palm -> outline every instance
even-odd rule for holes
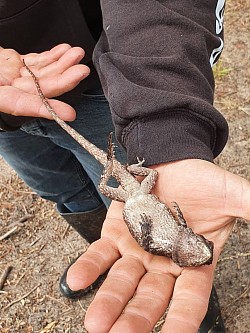
[[[1,112],[7,113],[19,116],[34,116],[50,118],[46,110],[38,96],[35,85],[31,77],[23,65],[23,58],[38,78],[42,89],[47,98],[58,96],[72,89],[84,78],[89,74],[89,69],[84,65],[78,64],[84,55],[84,51],[77,47],[73,48],[66,44],[61,44],[47,52],[39,53],[33,53],[25,55],[21,55],[13,50],[0,48],[0,88]],[[74,110],[66,104],[58,101],[52,101],[52,105],[65,120],[74,120]]]
[[[157,193],[160,193],[160,198],[171,206],[171,201],[177,201],[179,204],[189,225],[198,233],[204,234],[208,238],[215,242],[216,247],[223,246],[228,236],[233,225],[234,217],[243,215],[241,199],[244,193],[244,186],[247,182],[240,178],[222,169],[211,163],[199,160],[189,160],[175,163],[165,169],[164,166],[159,167],[160,173],[160,178],[155,189]],[[164,188],[164,183],[161,178],[166,179],[167,186]]]
[[[91,245],[89,249],[76,263],[69,272],[68,281],[71,288],[75,289],[84,288],[108,268],[112,266],[108,276],[88,310],[85,321],[86,327],[89,332],[150,332],[159,318],[165,311],[172,296],[172,303],[162,332],[196,332],[206,312],[206,308],[211,288],[214,268],[219,255],[233,225],[234,216],[250,217],[250,212],[246,204],[250,196],[250,186],[248,182],[223,170],[208,162],[197,160],[188,160],[157,167],[160,177],[154,190],[160,199],[170,205],[172,200],[178,202],[189,224],[193,229],[215,243],[214,261],[212,265],[195,268],[186,268],[182,269],[176,265],[168,258],[152,255],[142,250],[132,238],[122,219],[122,204],[113,202],[109,210],[108,215],[103,227],[101,240]]]

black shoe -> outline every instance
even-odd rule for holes
[[[99,207],[91,211],[85,212],[78,212],[72,213],[63,205],[57,205],[57,208],[61,216],[90,244],[99,239],[101,235],[102,226],[106,216],[107,210],[104,204]],[[70,267],[78,258],[76,258],[66,269],[63,274],[60,280],[59,284],[59,288],[63,296],[74,300],[79,299],[85,296],[89,293],[100,287],[105,278],[107,274],[101,275],[93,284],[86,288],[82,290],[76,291],[72,291],[67,284],[66,279],[68,270]]]
[[[226,333],[226,331],[221,314],[221,312],[217,294],[215,289],[213,286],[209,301],[208,309],[205,317],[198,331],[198,333]]]
[[[66,281],[67,274],[68,270],[71,266],[77,259],[71,263],[64,272],[60,280],[59,284],[59,288],[63,296],[70,299],[75,300],[76,300],[80,299],[84,297],[88,294],[94,291],[99,288],[105,279],[107,275],[107,272],[102,275],[99,276],[96,281],[89,286],[87,288],[76,291],[71,290],[68,285]]]

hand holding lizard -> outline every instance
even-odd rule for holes
[[[171,207],[171,202],[177,200],[189,225],[197,233],[202,234],[215,244],[213,265],[190,268],[180,268],[168,258],[154,255],[144,251],[131,236],[122,218],[122,203],[113,202],[108,212],[107,218],[104,224],[101,239],[91,245],[88,249],[69,270],[67,280],[71,289],[76,290],[84,288],[91,284],[97,277],[111,267],[107,278],[97,293],[87,312],[85,320],[85,326],[89,333],[114,332],[150,332],[165,311],[172,297],[172,302],[162,332],[189,333],[197,332],[199,326],[206,312],[213,279],[213,272],[220,253],[231,231],[236,216],[250,220],[250,184],[242,178],[232,174],[209,162],[198,160],[186,160],[177,162],[156,166],[159,176],[154,191],[160,199]]]

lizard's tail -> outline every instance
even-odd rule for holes
[[[37,78],[35,75],[26,64],[23,58],[23,62],[25,67],[32,77],[36,86],[39,96],[41,99],[48,112],[52,115],[53,119],[73,138],[87,151],[99,161],[102,165],[106,165],[107,161],[107,154],[101,149],[97,147],[86,139],[74,129],[66,123],[58,116],[49,103],[47,99],[44,95],[42,91]],[[112,136],[111,139],[112,141]]]

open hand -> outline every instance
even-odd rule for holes
[[[67,44],[61,44],[48,51],[40,53],[32,53],[25,55],[21,55],[14,50],[0,48],[0,112],[11,114],[17,116],[27,116],[42,117],[51,119],[51,116],[46,109],[38,95],[32,78],[24,66],[23,59],[37,77],[42,90],[47,98],[58,96],[72,89],[83,79],[89,75],[89,69],[86,65],[78,64],[84,55],[84,51],[79,47],[72,47]],[[57,110],[59,116],[65,120],[74,120],[75,116],[75,112],[73,108],[65,103],[55,100],[50,100],[51,106]]]
[[[108,332],[117,333],[149,333],[163,314],[172,300],[165,323],[162,329],[162,333],[172,332],[179,333],[196,333],[206,313],[213,280],[213,273],[220,253],[231,231],[236,216],[250,220],[250,183],[242,178],[232,174],[209,162],[198,160],[186,160],[157,166],[159,177],[154,190],[157,196],[171,207],[171,201],[177,201],[189,226],[197,233],[202,234],[215,244],[213,265],[190,268],[180,268],[169,258],[153,255],[144,251],[131,236],[122,218],[123,203],[112,202],[103,226],[101,239],[92,244],[68,271],[67,282],[72,290],[82,289],[93,283],[97,277],[111,267],[109,274],[97,293],[86,314],[85,321],[85,327],[89,333],[104,333]]]

